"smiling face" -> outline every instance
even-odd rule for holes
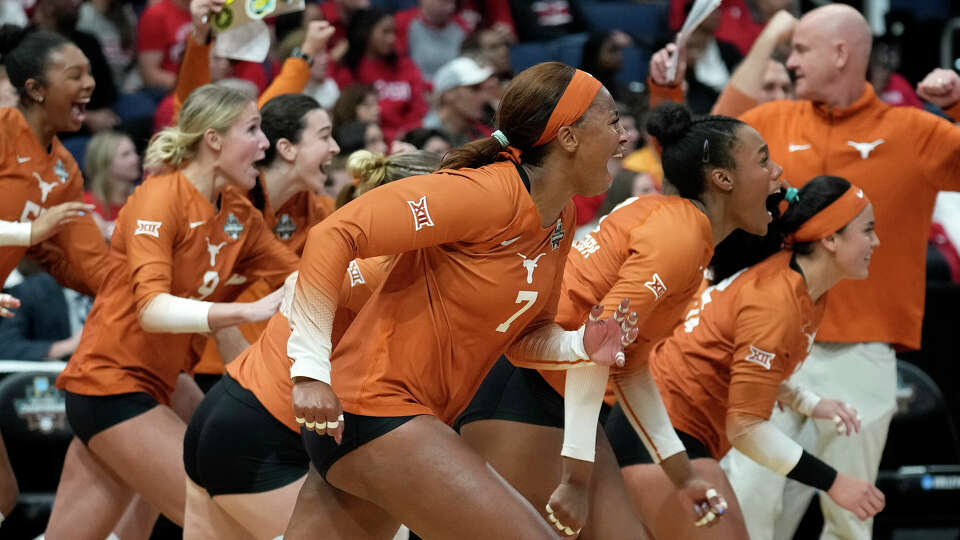
[[[251,101],[244,109],[237,119],[227,132],[220,135],[220,150],[216,168],[227,178],[229,184],[245,190],[251,189],[254,185],[259,172],[255,165],[257,161],[263,159],[265,150],[269,145],[267,138],[260,129],[260,114],[255,102]]]
[[[43,99],[41,104],[52,130],[56,132],[72,132],[80,129],[85,119],[85,108],[90,99],[95,86],[95,81],[91,75],[89,62],[80,49],[71,43],[67,43],[49,52],[48,64],[43,76],[43,84],[33,79],[26,81],[30,96],[35,99],[39,97]]]
[[[299,142],[295,146],[297,152],[294,167],[296,175],[309,191],[322,194],[327,177],[324,167],[330,164],[333,157],[339,153],[340,149],[333,137],[331,123],[328,115],[322,108],[310,110],[304,117],[303,126]]]
[[[627,134],[620,120],[619,112],[613,99],[605,88],[601,88],[589,109],[584,114],[578,126],[571,127],[578,135],[579,144],[573,157],[573,169],[570,176],[574,178],[576,194],[591,196],[607,191],[613,179],[606,167],[609,160],[622,154],[624,146],[627,142]]]
[[[737,143],[730,153],[735,161],[734,171],[727,171],[731,176],[733,186],[730,192],[730,210],[737,227],[755,235],[764,235],[772,218],[766,207],[767,198],[773,193],[779,190],[780,185],[778,181],[782,173],[782,168],[770,159],[767,144],[755,129],[745,124],[736,129]]]
[[[879,244],[879,240],[874,228],[874,215],[872,204],[868,204],[841,232],[835,234],[835,260],[843,279],[866,279],[869,274],[869,266],[873,251]]]

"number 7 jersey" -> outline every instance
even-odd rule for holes
[[[299,326],[316,324],[309,314],[324,297],[335,299],[347,263],[353,259],[401,252],[385,281],[364,306],[333,352],[331,382],[347,412],[372,416],[432,414],[449,424],[468,403],[485,374],[507,347],[530,330],[553,322],[565,263],[573,235],[575,208],[569,202],[557,220],[545,227],[514,163],[501,161],[478,169],[446,170],[434,174],[409,178],[377,188],[347,205],[311,230],[304,253],[292,317],[293,332],[287,352],[295,362],[308,361],[317,343]]]

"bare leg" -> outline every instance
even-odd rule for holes
[[[74,438],[68,448],[52,512],[45,534],[47,540],[102,540],[109,535],[133,496],[133,491],[96,457],[78,438]]]
[[[204,489],[187,478],[186,483],[186,504],[184,530],[183,536],[184,540],[213,540],[223,538],[228,538],[238,540],[252,540],[257,537],[253,536],[240,524],[219,507]],[[280,534],[269,536],[261,536],[258,538],[272,538]]]
[[[272,490],[260,493],[244,494],[220,495],[213,497],[215,503],[256,538],[272,539],[283,534],[289,522],[300,491],[306,477],[305,476],[285,486]]]
[[[186,425],[170,408],[160,405],[145,413],[113,426],[91,438],[90,449],[136,492],[173,522],[182,526],[184,514],[186,477],[182,460],[183,452],[183,441]]]
[[[564,433],[558,428],[495,419],[471,422],[461,428],[462,438],[485,459],[545,517],[545,506],[560,480],[562,463],[560,453]],[[590,492],[590,511],[588,520],[580,535],[581,539],[596,538],[603,539],[636,538],[642,534],[643,527],[639,518],[629,503],[629,498],[612,450],[602,430],[597,435],[597,450]]]
[[[692,508],[687,508],[678,495],[672,483],[659,466],[654,464],[634,465],[624,467],[622,471],[631,499],[655,538],[663,540],[707,539],[712,540],[739,540],[749,538],[741,509],[732,488],[716,460],[705,458],[691,460],[692,466],[699,475],[716,488],[728,503],[728,511],[714,526],[697,528],[694,524],[695,516]]]
[[[540,514],[449,427],[434,417],[425,415],[416,417],[394,430],[358,448],[335,463],[328,472],[327,478],[332,485],[375,504],[404,523],[423,538],[491,539],[556,539],[555,535]]]
[[[0,513],[6,516],[10,515],[16,503],[19,492],[17,481],[6,450],[2,436],[0,434]]]
[[[331,540],[390,540],[399,526],[399,522],[381,508],[369,502],[339,490],[326,483],[312,465],[300,492],[283,540],[313,540],[320,537]]]
[[[160,512],[141,497],[136,494],[131,503],[123,514],[114,530],[115,534],[122,540],[147,540],[150,536]],[[193,378],[182,373],[178,377],[177,384],[171,398],[171,406],[179,418],[188,423],[194,411],[203,398],[203,393],[195,382]]]

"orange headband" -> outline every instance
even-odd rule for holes
[[[793,242],[810,242],[822,239],[834,233],[845,226],[859,214],[867,205],[870,201],[861,189],[851,184],[847,191],[832,203],[806,221],[792,236]]]
[[[542,133],[534,146],[540,146],[548,143],[555,138],[560,127],[571,124],[580,118],[589,107],[602,85],[599,81],[584,71],[577,69],[554,109]]]

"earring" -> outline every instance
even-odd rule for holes
[[[44,97],[43,96],[39,96],[34,99],[39,103],[43,103],[44,99]]]

